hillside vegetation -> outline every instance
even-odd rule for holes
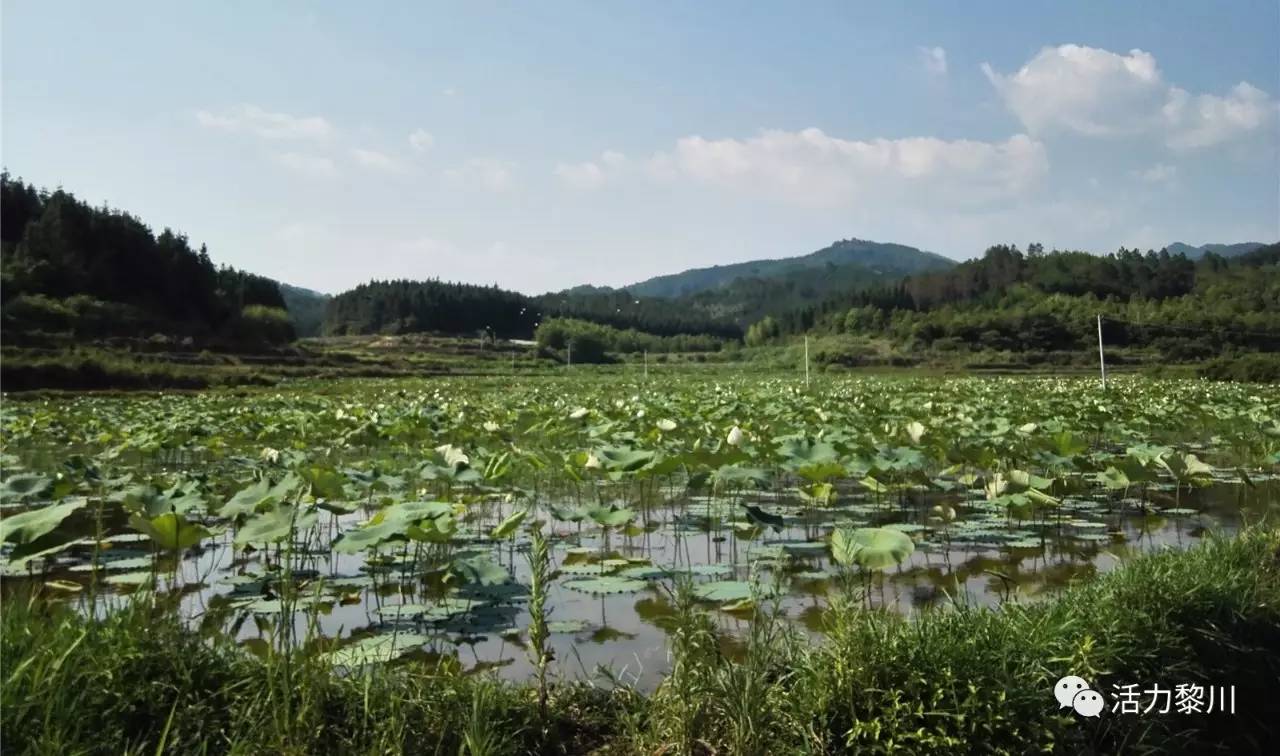
[[[204,246],[192,250],[187,237],[167,228],[157,235],[136,216],[106,207],[94,208],[64,190],[41,191],[4,173],[0,177],[0,213],[3,217],[0,256],[2,267],[3,324],[7,343],[62,343],[112,337],[133,338],[155,334],[209,344],[246,346],[288,342],[294,335],[277,282],[226,266],[216,267]]]
[[[946,271],[913,276],[897,284],[837,297],[752,324],[745,339],[749,345],[775,343],[800,334],[886,340],[902,354],[999,352],[1043,358],[1053,353],[1070,353],[1088,360],[1097,340],[1096,317],[1103,317],[1103,339],[1108,348],[1141,352],[1147,362],[1177,363],[1280,352],[1280,245],[1273,244],[1227,260],[1211,253],[1196,261],[1177,255],[1123,249],[1105,257],[1079,252],[1045,252],[1035,245],[1026,253],[1008,245],[989,248],[984,256]],[[828,355],[829,360],[857,365],[859,354],[852,350]]]

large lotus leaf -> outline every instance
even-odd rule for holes
[[[590,624],[586,621],[581,619],[572,619],[568,620],[560,620],[547,622],[546,626],[547,632],[554,634],[575,634],[583,631],[589,628]]]
[[[580,522],[589,517],[588,509],[582,508],[560,507],[553,505],[548,505],[548,509],[557,520],[569,522]]]
[[[388,522],[417,522],[422,520],[436,518],[454,513],[454,506],[448,502],[434,501],[410,501],[391,505],[385,508],[372,518],[371,523]]]
[[[748,468],[735,465],[723,465],[716,470],[713,477],[714,488],[719,491],[743,487],[750,485],[756,488],[767,488],[772,480],[768,471],[760,468]]]
[[[406,537],[411,524],[401,521],[385,521],[356,528],[343,532],[332,543],[332,550],[339,553],[354,554],[365,550],[374,548],[386,541],[396,537]],[[422,540],[428,540],[423,530],[419,529],[419,534],[423,534]]]
[[[528,510],[518,510],[510,515],[490,531],[490,537],[496,540],[502,540],[512,535],[527,516]]]
[[[52,490],[54,479],[42,475],[32,474],[22,474],[9,477],[0,488],[0,502],[7,504],[17,503],[40,497]]]
[[[1157,462],[1172,475],[1178,482],[1193,482],[1198,483],[1206,481],[1212,476],[1213,468],[1200,460],[1193,454],[1180,455],[1175,453],[1171,453],[1160,457]]]
[[[496,563],[487,556],[474,556],[465,558],[454,559],[450,566],[450,572],[461,577],[465,582],[483,585],[493,585],[509,581],[511,577],[507,569]]]
[[[325,655],[333,665],[352,667],[382,662],[390,661],[414,649],[429,643],[431,639],[424,635],[400,632],[384,634],[366,637]]]
[[[806,438],[791,438],[782,442],[779,448],[779,454],[783,457],[784,465],[793,469],[814,465],[820,465],[837,462],[838,454],[833,446],[823,441],[816,441]]]
[[[654,460],[655,452],[643,450],[616,447],[597,450],[596,455],[605,470],[613,472],[634,472],[646,466]]]
[[[267,543],[276,542],[290,536],[290,532],[302,532],[313,526],[318,519],[318,513],[313,509],[301,509],[288,505],[278,505],[268,511],[258,514],[248,520],[237,532],[234,541],[238,548],[250,543]]]
[[[416,524],[407,526],[405,533],[409,538],[416,541],[434,543],[446,543],[452,539],[458,528],[457,518],[452,513],[422,520]],[[394,526],[396,523],[389,523],[388,527]]]
[[[733,570],[732,566],[725,564],[699,564],[691,566],[677,567],[673,568],[673,572],[686,573],[692,575],[710,577],[722,577],[731,574]]]
[[[272,485],[268,479],[263,478],[242,489],[232,496],[221,508],[218,513],[220,516],[233,519],[241,515],[254,513],[260,504],[268,501]]]
[[[608,507],[596,507],[589,510],[588,513],[592,520],[604,527],[618,527],[629,522],[636,517],[636,512],[630,509],[624,508],[615,509]]]
[[[570,581],[563,584],[566,588],[594,595],[605,595],[629,593],[633,593],[644,589],[648,585],[645,581],[612,576],[605,576],[596,578]]]
[[[700,599],[720,603],[740,602],[755,597],[765,598],[773,595],[777,591],[772,584],[734,580],[727,581],[717,581],[701,584],[694,587],[694,594]]]
[[[205,538],[210,537],[213,533],[200,524],[187,521],[185,517],[174,512],[170,512],[151,518],[145,518],[136,514],[129,517],[129,525],[136,530],[145,534],[160,548],[170,551],[181,551],[195,545]]]
[[[831,542],[833,559],[839,564],[846,566],[856,564],[865,569],[874,570],[882,570],[900,563],[908,558],[914,551],[914,544],[908,535],[896,529],[884,528],[837,528],[833,533]]]
[[[346,498],[345,477],[332,467],[322,466],[310,466],[303,471],[303,477],[309,485],[313,496],[327,499],[338,500]]]
[[[29,543],[57,528],[70,514],[84,507],[88,501],[85,497],[75,497],[61,503],[7,516],[0,520],[0,541],[22,544]]]
[[[174,512],[180,514],[203,510],[205,503],[203,494],[194,483],[187,482],[176,484],[162,493],[165,504],[165,512]]]

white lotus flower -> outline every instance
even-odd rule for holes
[[[600,459],[593,453],[591,453],[585,463],[585,468],[590,469],[600,469],[602,466]]]
[[[739,426],[735,425],[729,432],[726,439],[727,443],[732,446],[740,446],[743,442],[745,438],[745,434]]]
[[[483,424],[483,428],[488,432],[493,433],[498,431],[500,427],[496,422],[491,421],[487,421]]]
[[[260,454],[260,458],[265,461],[272,463],[278,462],[280,454],[279,450],[269,447],[264,447]]]

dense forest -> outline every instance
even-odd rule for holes
[[[194,251],[185,236],[167,228],[157,235],[137,217],[108,207],[94,208],[64,190],[42,191],[6,173],[0,174],[0,267],[0,295],[3,299],[3,326],[9,343],[159,335],[187,338],[200,342],[242,345],[288,341],[294,336],[278,286],[273,280],[224,266],[216,268],[204,246]]]
[[[624,330],[630,329],[661,336],[692,335],[706,334],[722,339],[740,339],[744,330],[729,317],[718,315],[688,299],[673,300],[654,297],[638,297],[626,289],[597,289],[582,287],[576,290],[546,295],[534,298],[543,316],[585,320]]]
[[[716,352],[724,345],[722,340],[710,335],[679,334],[662,336],[631,329],[620,329],[598,323],[568,318],[550,318],[541,322],[534,333],[539,346],[576,363],[596,363],[608,361],[608,353],[638,354],[643,352],[660,353]]]
[[[758,321],[747,330],[747,344],[767,343],[800,333],[841,334],[886,338],[898,344],[947,351],[1002,350],[1015,352],[1085,350],[1096,342],[1096,316],[1103,316],[1104,341],[1111,345],[1155,348],[1168,361],[1206,359],[1231,350],[1280,352],[1280,245],[1275,244],[1229,259],[1208,253],[1195,262],[1181,255],[1123,249],[1104,257],[1081,252],[1047,252],[1033,243],[1025,253],[1012,246],[994,246],[984,256],[945,271],[913,276],[893,285],[856,292]]]
[[[323,330],[326,335],[430,332],[473,335],[483,330],[500,338],[533,338],[537,325],[547,319],[564,318],[588,321],[619,330],[639,331],[661,337],[704,335],[720,338],[740,339],[742,331],[730,321],[705,317],[690,308],[653,298],[637,299],[624,290],[583,290],[532,297],[499,288],[449,282],[445,281],[373,281],[338,295],[329,301]]]
[[[395,334],[426,331],[454,334],[473,334],[484,332],[503,338],[531,338],[539,318],[537,310],[526,296],[496,287],[444,282],[437,280],[420,281],[394,280],[369,282],[334,296],[327,306],[324,325],[324,335],[347,335],[381,333]]]

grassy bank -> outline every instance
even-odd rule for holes
[[[565,683],[554,685],[544,715],[533,687],[510,685],[409,659],[392,667],[340,675],[309,652],[261,659],[240,648],[183,631],[154,601],[140,601],[94,624],[65,609],[9,597],[2,613],[3,691],[0,712],[5,753],[830,753],[837,752],[952,753],[1271,752],[1280,727],[1280,699],[1273,690],[1280,675],[1280,532],[1254,529],[1233,540],[1212,539],[1195,550],[1146,556],[1052,601],[991,611],[966,609],[933,613],[915,621],[854,609],[832,613],[827,640],[814,646],[762,611],[742,652],[729,657],[690,595],[678,591],[669,625],[673,671],[653,695]],[[1237,714],[1104,715],[1094,721],[1059,712],[1050,689],[1065,674],[1079,674],[1107,693],[1112,683],[1236,685]]]

